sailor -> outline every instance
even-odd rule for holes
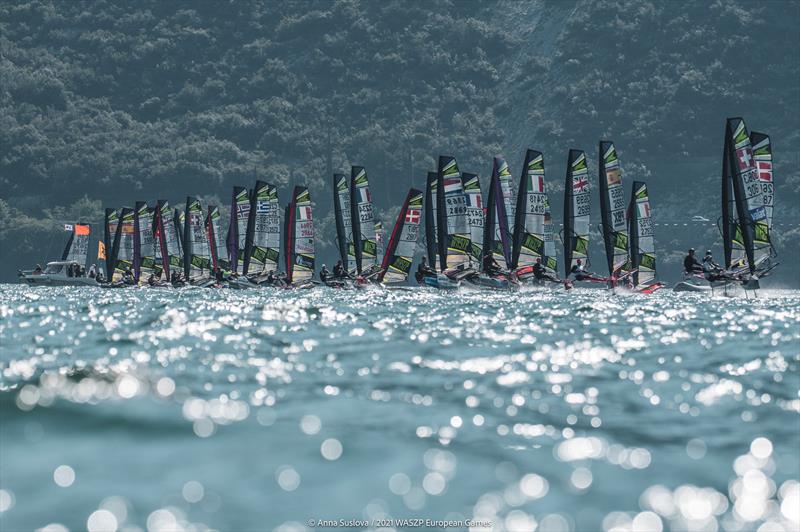
[[[582,261],[582,259],[577,259],[575,265],[571,268],[570,273],[576,281],[581,281],[590,278],[590,274],[586,271]]]
[[[493,257],[492,253],[487,253],[483,259],[483,270],[489,277],[494,276],[502,272],[501,268],[498,262]]]
[[[541,263],[541,258],[537,258],[533,267],[533,274],[536,280],[546,280],[554,282],[558,282],[558,280],[551,275],[547,270]]]
[[[148,278],[148,285],[152,286],[156,286],[157,284],[157,279],[154,273],[151,273]]]
[[[92,264],[89,270],[89,277],[92,278],[96,278],[97,274],[97,269],[95,264]]]
[[[130,269],[131,268],[126,268],[123,274],[123,283],[126,284],[131,285],[135,284],[135,281],[132,273]]]
[[[714,281],[731,278],[731,276],[725,274],[724,269],[714,261],[711,251],[707,250],[703,260],[702,268],[706,280],[710,281]]]
[[[96,278],[95,278],[98,283],[103,283],[105,280],[102,270],[98,270],[100,271],[97,271]]]
[[[416,280],[420,283],[424,282],[423,281],[424,277],[429,276],[435,276],[436,272],[428,266],[427,257],[423,256],[418,266],[415,276]]]
[[[220,267],[216,267],[214,270],[215,277],[216,283],[220,283],[224,282],[224,274]]]
[[[347,277],[344,267],[341,260],[340,259],[334,267],[333,272],[334,278],[339,279],[341,279]]]
[[[327,268],[325,264],[323,264],[319,273],[320,280],[324,283],[326,283],[330,279],[331,275],[330,271]]]
[[[688,249],[688,255],[684,259],[684,272],[689,274],[700,273],[704,271],[704,267],[697,260],[694,254],[696,250],[693,248]]]

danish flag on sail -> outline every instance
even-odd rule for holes
[[[405,219],[405,223],[419,224],[421,216],[421,211],[414,209],[408,209],[406,213]]]
[[[752,159],[752,152],[750,148],[742,148],[735,151],[738,163],[739,170],[745,170],[751,167]]]

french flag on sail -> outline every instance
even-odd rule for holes
[[[359,203],[366,203],[371,202],[371,195],[368,187],[358,188],[359,192],[359,196],[360,200]]]

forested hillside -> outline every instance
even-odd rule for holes
[[[594,162],[600,137],[616,140],[625,176],[648,179],[657,217],[672,220],[695,214],[718,217],[719,165],[725,116],[743,115],[751,128],[772,134],[776,153],[777,219],[800,220],[800,24],[800,3],[730,1],[681,3],[652,1],[501,2],[307,1],[300,2],[30,1],[0,1],[0,280],[11,280],[16,269],[44,259],[43,243],[59,240],[58,223],[79,217],[99,219],[102,207],[165,198],[178,203],[189,193],[227,203],[232,184],[249,185],[257,178],[278,184],[284,202],[293,183],[310,185],[325,259],[333,260],[330,175],[357,163],[367,167],[378,213],[388,222],[410,185],[421,186],[438,153],[455,154],[462,168],[489,176],[492,155],[503,152],[517,175],[527,146],[544,151],[555,205],[559,206],[567,149],[583,148]],[[778,236],[779,242],[796,250],[799,237],[796,225]],[[668,245],[686,247],[673,238]]]

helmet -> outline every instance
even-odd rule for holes
[[[326,265],[324,264],[322,264],[322,268],[326,268]]]
[[[576,262],[578,264],[582,264],[582,260],[581,259],[577,259]]]
[[[695,251],[695,249],[693,248],[689,248],[688,252],[690,253],[694,253]]]
[[[706,250],[705,255],[709,256],[713,254],[712,253],[711,250]]]
[[[537,263],[541,263],[541,258],[537,257],[535,262]]]

